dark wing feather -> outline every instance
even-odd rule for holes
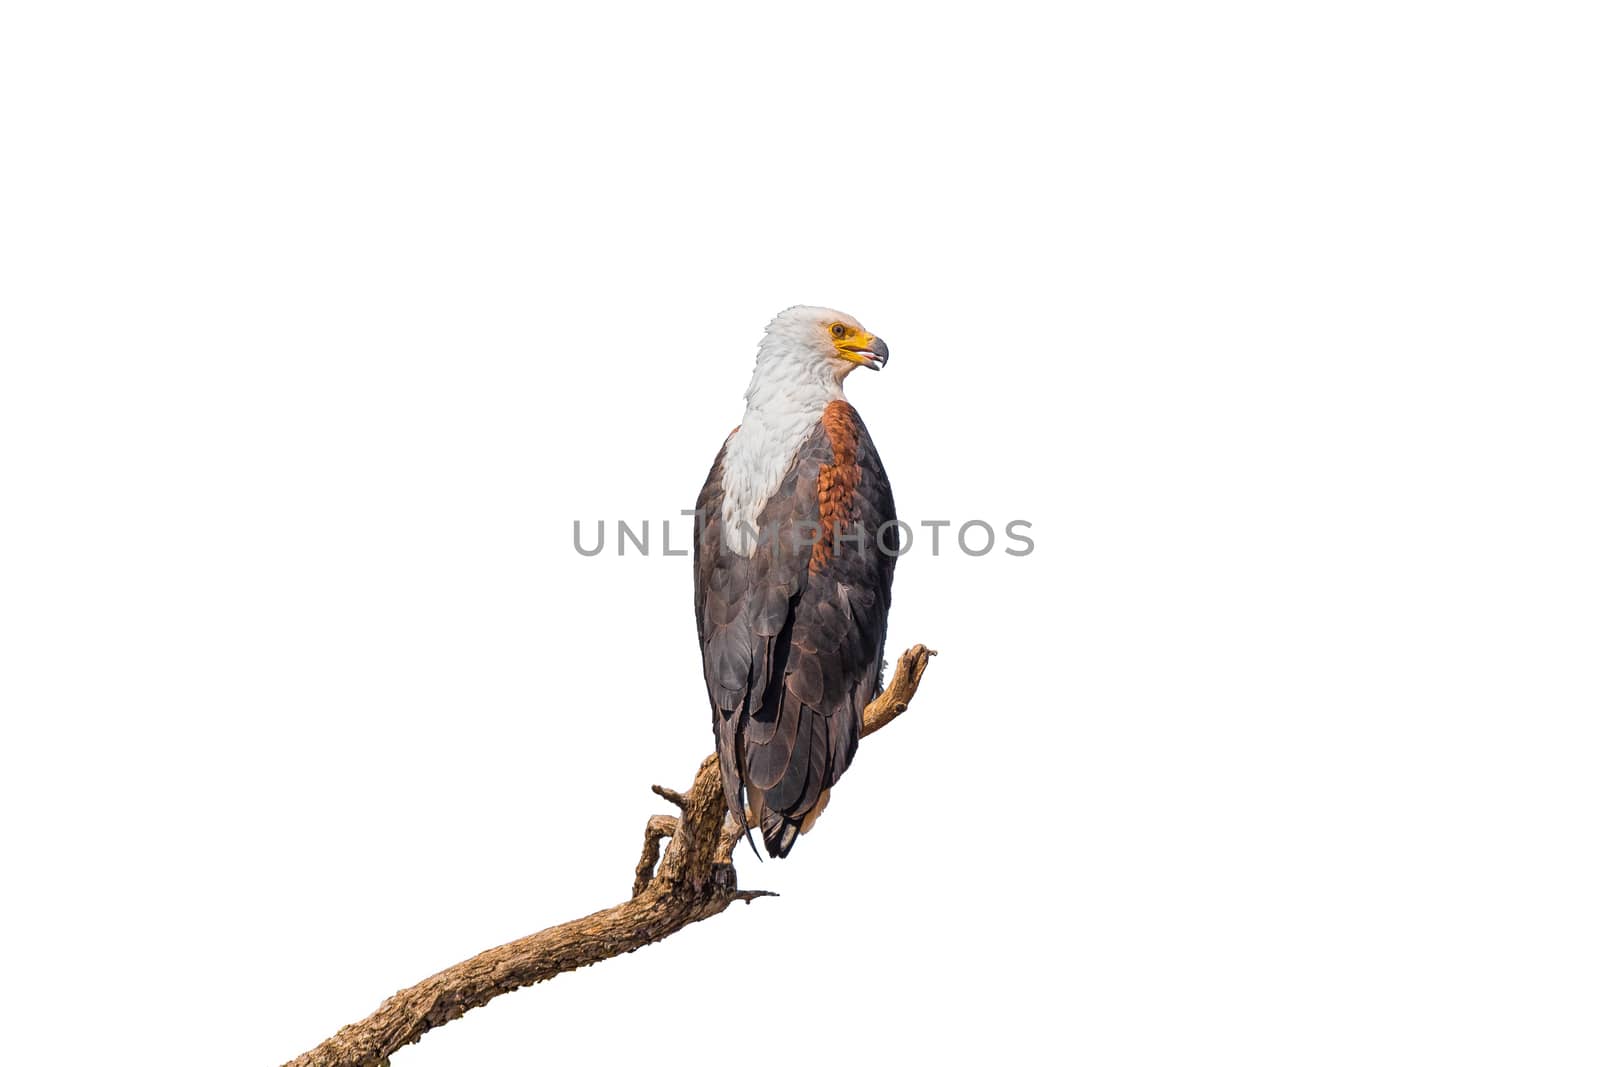
[[[712,708],[713,725],[728,807],[743,822],[743,800],[738,776],[743,720],[749,699],[752,653],[752,631],[749,620],[752,571],[751,561],[722,549],[722,476],[727,442],[718,453],[697,501],[693,561],[697,628],[707,691]]]
[[[731,812],[743,823],[745,784],[759,790],[781,779],[796,746],[798,723],[781,716],[776,693],[781,689],[796,604],[804,587],[809,547],[804,531],[796,527],[804,513],[816,514],[816,462],[807,463],[805,447],[773,498],[788,501],[793,514],[760,521],[762,534],[752,555],[746,558],[724,548],[722,522],[722,469],[727,446],[725,442],[701,492],[696,508],[699,527],[694,557],[697,622],[726,801]],[[809,482],[802,474],[810,466]]]

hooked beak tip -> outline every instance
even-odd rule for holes
[[[871,355],[868,365],[875,370],[880,370],[885,367],[889,359],[889,348],[881,338],[874,337],[867,350]]]

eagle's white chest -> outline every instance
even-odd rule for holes
[[[798,398],[797,402],[773,405],[747,411],[745,420],[728,443],[722,466],[722,518],[723,544],[728,550],[747,558],[754,553],[759,535],[759,516],[789,471],[802,444],[816,428],[832,396]]]

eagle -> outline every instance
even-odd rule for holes
[[[771,320],[759,346],[742,422],[723,442],[697,500],[693,566],[697,628],[726,802],[744,834],[750,835],[747,806],[772,857],[787,857],[798,836],[811,828],[856,752],[865,706],[881,691],[888,608],[900,531],[888,478],[864,424],[843,393],[844,379],[859,366],[881,371],[888,361],[888,346],[848,314],[821,307],[795,306]]]

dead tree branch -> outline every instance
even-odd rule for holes
[[[678,816],[655,815],[648,820],[631,898],[613,907],[538,932],[478,954],[389,997],[367,1019],[348,1025],[313,1049],[290,1061],[284,1067],[380,1067],[394,1051],[420,1039],[423,1034],[502,994],[649,945],[697,921],[719,914],[734,902],[773,894],[739,889],[730,857],[738,839],[735,822],[726,809],[716,755],[705,758],[687,795],[656,785],[652,789],[679,809]],[[873,733],[904,713],[914,696],[933,651],[919,644],[902,654],[888,688],[864,710],[863,736]],[[661,841],[670,838],[663,856]]]

